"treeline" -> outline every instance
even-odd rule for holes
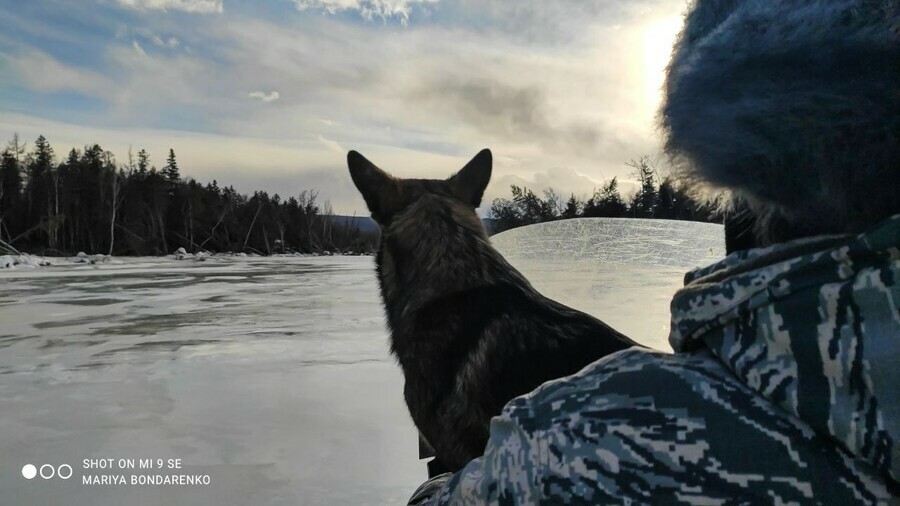
[[[0,155],[0,244],[6,248],[48,255],[71,255],[79,252],[121,255],[157,255],[170,253],[182,247],[188,251],[243,252],[260,254],[334,252],[355,253],[373,251],[377,239],[376,235],[361,233],[357,227],[332,219],[329,204],[319,205],[317,191],[311,190],[287,198],[258,191],[249,196],[237,193],[232,186],[221,187],[215,180],[205,185],[190,178],[182,178],[175,154],[171,148],[161,169],[156,169],[145,149],[121,163],[95,143],[81,151],[72,149],[59,164],[51,146],[43,136],[38,137],[29,151],[16,135]]]
[[[499,198],[493,201],[490,212],[493,233],[535,223],[580,217],[643,218],[672,219],[721,223],[723,218],[717,202],[702,202],[692,198],[687,187],[669,176],[661,178],[648,157],[644,157],[639,160],[628,162],[641,186],[628,202],[620,194],[617,178],[613,177],[584,201],[572,194],[566,201],[551,188],[545,189],[542,198],[526,187],[511,185],[512,199]]]

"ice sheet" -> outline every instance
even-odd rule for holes
[[[116,264],[56,267],[0,272],[0,504],[33,505],[136,505],[204,504],[214,505],[385,504],[402,503],[425,478],[425,469],[417,459],[417,436],[402,399],[402,375],[389,355],[371,256],[318,258],[228,258],[198,263],[154,258],[117,260]],[[82,486],[83,458],[183,458],[185,472],[210,474],[210,486]],[[70,480],[25,480],[19,470],[27,464],[70,464],[75,472]]]
[[[674,292],[683,286],[684,273],[691,269],[717,261],[724,256],[724,231],[721,225],[683,221],[605,218],[581,218],[538,224],[507,231],[491,238],[494,246],[544,294],[564,304],[594,315],[639,342],[660,350],[672,351],[667,341],[669,329],[669,303]]]

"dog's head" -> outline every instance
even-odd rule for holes
[[[428,221],[428,215],[439,215],[457,222],[478,219],[474,211],[480,204],[485,189],[490,179],[492,167],[492,156],[490,150],[484,149],[455,174],[444,180],[422,179],[397,179],[379,168],[356,151],[350,151],[347,158],[350,173],[354,183],[362,195],[375,221],[386,231],[391,228],[400,217],[415,217],[416,221]]]

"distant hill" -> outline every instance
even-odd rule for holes
[[[379,228],[372,218],[368,216],[357,216],[333,215],[331,217],[334,222],[339,225],[345,225],[354,228],[358,228],[360,232],[377,232]]]
[[[334,222],[340,225],[345,225],[358,228],[360,232],[377,232],[379,228],[372,218],[368,216],[357,216],[335,215],[332,218]],[[493,226],[496,220],[489,218],[483,218],[482,220],[489,234],[493,234]]]

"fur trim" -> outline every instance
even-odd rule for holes
[[[900,211],[900,0],[697,0],[691,5],[669,67],[661,116],[668,151],[691,179],[730,190],[747,200],[764,224],[782,223],[785,231],[765,230],[770,240],[778,242],[801,235],[858,232]]]

